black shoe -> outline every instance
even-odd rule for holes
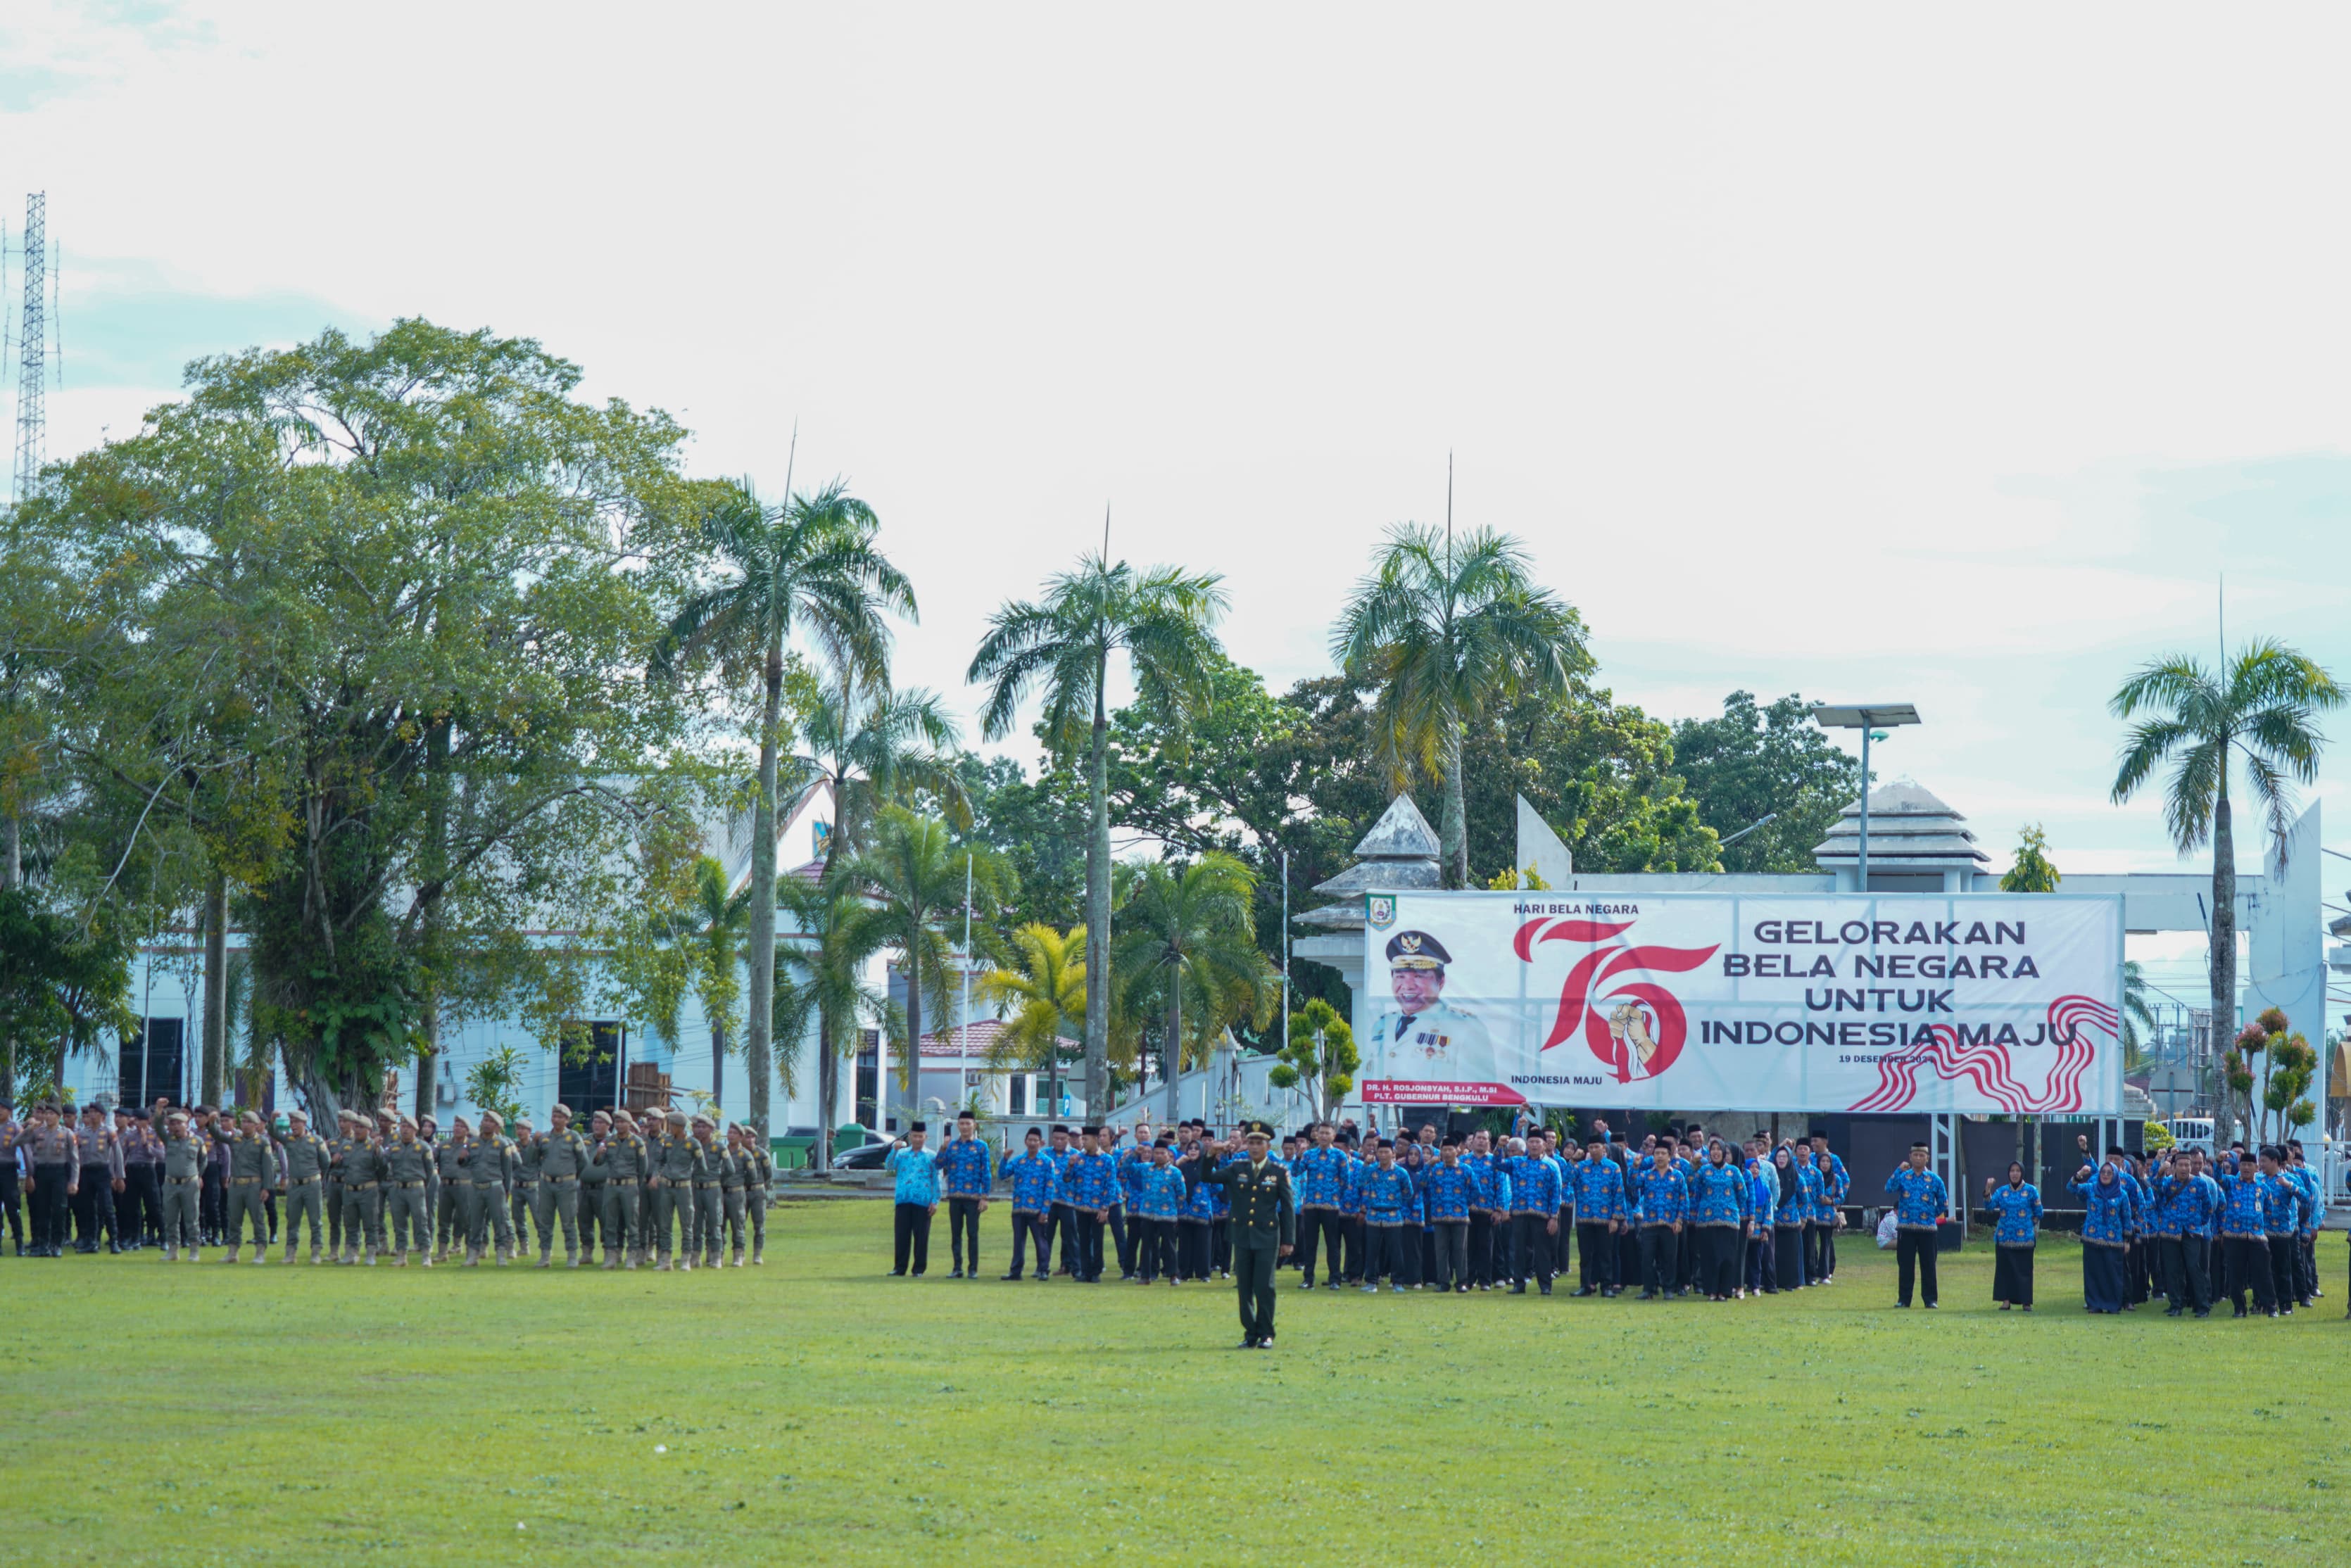
[[[1259,1343],[1254,1337],[1245,1338],[1245,1339],[1233,1348],[1241,1351],[1251,1351],[1259,1348]]]
[[[1544,1284],[1540,1287],[1540,1294],[1544,1297],[1549,1297],[1552,1295],[1552,1288],[1548,1284]]]
[[[1012,1272],[1001,1277],[1001,1280],[1008,1281],[1016,1281],[1022,1279],[1023,1275],[1019,1272]]]
[[[1590,1287],[1580,1287],[1575,1291],[1570,1293],[1571,1298],[1581,1298],[1593,1296],[1600,1293]]]
[[[1936,1310],[1938,1304],[1936,1301],[1928,1301],[1924,1303],[1926,1310]]]
[[[1514,1283],[1510,1287],[1509,1293],[1513,1294],[1525,1294],[1525,1287],[1523,1283]]]
[[[2196,1320],[2203,1320],[2209,1318],[2210,1314],[2209,1309],[2197,1309],[2191,1313]]]
[[[893,1278],[902,1278],[905,1277],[905,1270],[893,1269],[890,1270],[887,1277]]]

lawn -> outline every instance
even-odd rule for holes
[[[2335,1560],[2351,1530],[2351,1325],[2344,1321],[2345,1239],[2323,1239],[2324,1301],[2286,1322],[2085,1317],[2074,1249],[2043,1247],[2038,1313],[1992,1311],[1988,1247],[1946,1260],[1941,1312],[1892,1312],[1892,1259],[1848,1238],[1837,1286],[1735,1304],[1301,1293],[1285,1275],[1278,1351],[1240,1354],[1229,1289],[1004,1284],[1004,1208],[987,1216],[987,1280],[884,1280],[889,1209],[877,1202],[785,1204],[763,1269],[702,1273],[164,1266],[155,1255],[0,1263],[13,1311],[15,1361],[0,1387],[12,1560],[54,1563],[339,1563],[742,1561],[1029,1563],[1188,1552],[1228,1563],[1399,1554],[1411,1561],[1687,1558],[1728,1549],[1811,1563],[2116,1563],[2145,1557],[2246,1564]]]

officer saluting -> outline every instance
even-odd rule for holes
[[[1243,1158],[1219,1166],[1216,1158],[1225,1145],[1207,1143],[1200,1158],[1199,1182],[1224,1186],[1229,1200],[1232,1266],[1244,1338],[1238,1349],[1270,1349],[1275,1333],[1274,1273],[1278,1260],[1290,1255],[1295,1241],[1295,1208],[1287,1169],[1269,1157],[1271,1128],[1262,1121],[1247,1124],[1242,1136]]]
[[[1485,1083],[1504,1082],[1499,1063],[1484,1023],[1442,999],[1447,965],[1453,960],[1437,937],[1418,930],[1398,932],[1386,946],[1395,1007],[1379,1014],[1374,1029],[1373,1071],[1365,1076]]]

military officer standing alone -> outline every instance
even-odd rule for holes
[[[1244,1158],[1220,1166],[1215,1157],[1224,1145],[1210,1143],[1201,1161],[1201,1180],[1224,1186],[1229,1197],[1232,1270],[1237,1287],[1243,1338],[1238,1349],[1269,1349],[1274,1341],[1276,1296],[1274,1276],[1278,1261],[1290,1253],[1295,1240],[1295,1211],[1287,1170],[1269,1157],[1271,1128],[1263,1122],[1249,1123],[1243,1136]]]
[[[282,1142],[280,1189],[286,1200],[283,1230],[286,1262],[293,1262],[303,1221],[308,1218],[310,1264],[316,1265],[321,1259],[324,1182],[332,1156],[328,1145],[310,1132],[306,1113],[297,1110],[290,1113],[287,1136]]]

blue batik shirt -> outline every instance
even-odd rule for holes
[[[1172,1164],[1164,1167],[1154,1165],[1145,1168],[1134,1188],[1130,1207],[1133,1218],[1157,1220],[1176,1220],[1179,1216],[1187,1192],[1182,1174]]]
[[[1750,1210],[1760,1225],[1767,1222],[1776,1205],[1778,1189],[1774,1167],[1765,1163],[1750,1158],[1743,1166],[1750,1182]]]
[[[944,1192],[949,1197],[981,1197],[988,1195],[992,1185],[993,1163],[989,1146],[978,1137],[949,1139],[939,1148],[936,1164]]]
[[[1744,1227],[1747,1216],[1747,1178],[1743,1171],[1727,1164],[1719,1166],[1709,1163],[1701,1168],[1690,1189],[1690,1220],[1695,1225]]]
[[[1806,1171],[1813,1180],[1813,1205],[1811,1218],[1819,1224],[1833,1225],[1836,1222],[1838,1206],[1843,1195],[1843,1185],[1838,1173],[1834,1168],[1824,1173],[1816,1166],[1809,1166]]]
[[[1635,1216],[1642,1225],[1663,1225],[1681,1222],[1686,1217],[1688,1206],[1688,1186],[1679,1167],[1671,1164],[1662,1173],[1653,1166],[1645,1166],[1635,1177]]]
[[[1357,1185],[1367,1223],[1381,1226],[1399,1226],[1416,1221],[1412,1180],[1404,1168],[1392,1166],[1384,1169],[1373,1166],[1362,1175]]]
[[[1614,1162],[1604,1157],[1597,1160],[1587,1159],[1575,1166],[1575,1207],[1578,1223],[1599,1224],[1624,1220],[1627,1210],[1623,1174]]]
[[[2081,1234],[2084,1243],[2115,1247],[2126,1246],[2137,1218],[2136,1194],[2133,1186],[2117,1173],[2115,1180],[2107,1183],[2094,1176],[2069,1183],[2069,1189],[2085,1199],[2085,1210]]]
[[[1527,1155],[1517,1155],[1504,1163],[1512,1184],[1512,1213],[1537,1213],[1548,1217],[1555,1216],[1561,1202],[1557,1171],[1548,1161]]]
[[[1933,1229],[1941,1217],[1949,1212],[1949,1195],[1940,1176],[1932,1170],[1916,1171],[1906,1165],[1898,1168],[1886,1179],[1886,1193],[1896,1199],[1896,1228]]]
[[[1298,1185],[1299,1207],[1340,1207],[1351,1162],[1346,1153],[1334,1145],[1328,1147],[1311,1147],[1299,1155],[1292,1174]]]
[[[1012,1205],[1016,1212],[1043,1213],[1055,1204],[1064,1202],[1061,1172],[1042,1149],[1033,1154],[1025,1151],[1004,1161],[1001,1172],[1012,1186]]]
[[[2298,1229],[2304,1237],[2314,1236],[2324,1205],[2322,1186],[2316,1172],[2307,1166],[2288,1167],[2284,1176],[2295,1183],[2303,1197],[2298,1211]]]
[[[895,1172],[894,1203],[935,1207],[939,1200],[936,1152],[928,1149],[915,1150],[909,1146],[892,1149],[885,1157],[885,1167]]]
[[[1130,1149],[1117,1157],[1113,1174],[1125,1203],[1131,1208],[1141,1187],[1143,1176],[1153,1168],[1148,1151]]]
[[[2043,1208],[2039,1190],[2028,1183],[2013,1186],[2003,1184],[1983,1201],[1981,1207],[1995,1217],[1994,1238],[1997,1246],[2031,1247],[2037,1242],[2037,1228]]]
[[[1113,1156],[1098,1151],[1091,1154],[1081,1152],[1071,1161],[1065,1177],[1063,1202],[1078,1207],[1105,1209],[1123,1201],[1125,1194],[1120,1184]]]
[[[1501,1207],[1496,1197],[1499,1191],[1498,1175],[1492,1155],[1485,1154],[1471,1154],[1461,1156],[1459,1163],[1461,1168],[1470,1175],[1473,1191],[1472,1208],[1489,1210]]]
[[[1440,1164],[1426,1170],[1421,1185],[1427,1220],[1431,1223],[1467,1221],[1471,1207],[1484,1207],[1478,1199],[1479,1187],[1471,1170],[1458,1164],[1449,1166]]]
[[[1341,1183],[1340,1208],[1343,1214],[1359,1218],[1365,1213],[1363,1201],[1362,1183],[1364,1173],[1372,1167],[1370,1162],[1351,1155]]]
[[[2159,1183],[2159,1197],[2166,1213],[2168,1228],[2165,1234],[2179,1236],[2208,1235],[2222,1206],[2221,1191],[2212,1178],[2199,1174],[2187,1177],[2171,1176]]]
[[[2260,1238],[2265,1236],[2265,1213],[2261,1178],[2258,1173],[2241,1170],[2222,1175],[2218,1180],[2223,1196],[2221,1228],[2224,1235],[2243,1238]]]
[[[1772,1192],[1773,1196],[1771,1221],[1776,1227],[1801,1227],[1809,1217],[1811,1205],[1801,1169],[1791,1166],[1792,1180],[1782,1196],[1776,1166],[1771,1168]]]
[[[2265,1232],[2270,1237],[2293,1236],[2298,1232],[2301,1188],[2283,1173],[2274,1176],[2263,1172],[2257,1178],[2262,1198]]]

